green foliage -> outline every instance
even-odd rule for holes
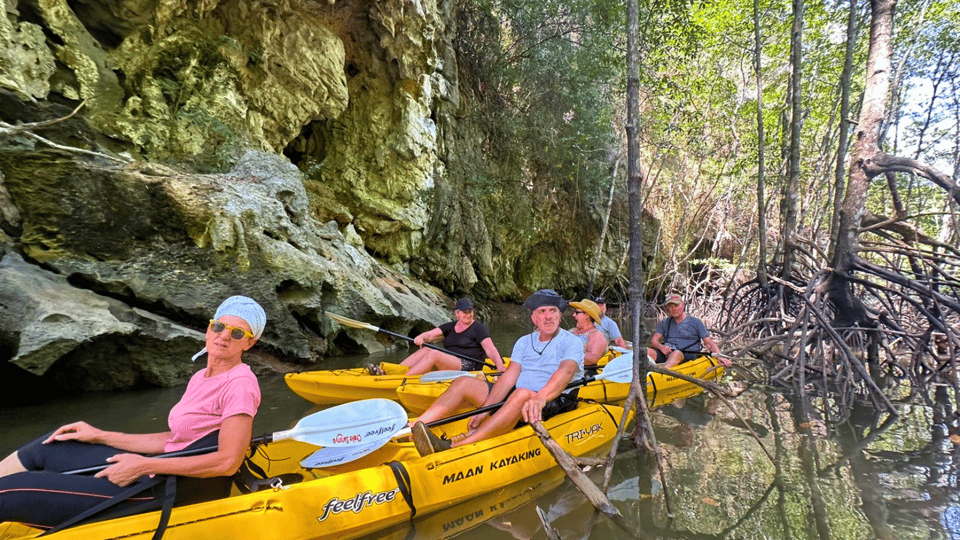
[[[646,208],[662,222],[656,255],[666,266],[664,275],[681,276],[695,259],[713,268],[746,254],[745,268],[752,268],[760,241],[776,250],[776,239],[756,239],[757,221],[762,218],[775,236],[779,227],[777,211],[786,173],[792,6],[787,0],[758,0],[761,47],[759,93],[754,66],[754,2],[647,0],[640,5],[641,121],[639,126]],[[471,189],[478,197],[517,212],[534,236],[552,236],[543,245],[565,244],[594,238],[609,179],[610,153],[621,151],[625,79],[623,6],[619,3],[506,0],[473,0],[463,5],[457,41],[462,78],[477,100],[476,120],[483,126],[483,154],[500,164],[469,175]],[[854,132],[866,76],[869,6],[862,2],[855,6],[856,35],[846,36],[850,5],[846,0],[805,1],[801,79],[799,235],[827,251],[833,212],[837,147],[840,131]],[[901,110],[893,115],[886,150],[948,165],[956,160],[960,47],[960,4],[943,0],[899,4],[895,24],[894,67],[903,59]],[[896,179],[916,227],[934,236],[943,219],[933,214],[943,209],[943,195],[936,187],[904,177]],[[756,111],[761,96],[767,201],[763,215],[758,215],[756,189],[760,145]],[[849,88],[851,111],[840,119],[841,77],[848,42],[852,45],[853,71]],[[878,214],[891,215],[889,191],[878,180],[870,194],[869,207]],[[613,220],[623,238],[628,222],[615,214]]]
[[[957,141],[952,139],[957,131],[958,95],[960,87],[960,7],[956,3],[934,2],[926,10],[918,9],[927,4],[905,6],[903,17],[906,22],[896,35],[897,47],[904,52],[899,60],[904,64],[903,83],[897,96],[903,105],[895,122],[893,137],[888,137],[886,146],[891,152],[901,148],[909,148],[911,157],[937,164],[947,171],[954,165]]]
[[[621,4],[578,0],[570,1],[475,0],[461,5],[456,40],[461,76],[475,96],[478,110],[472,119],[478,123],[483,136],[480,150],[488,165],[472,164],[474,170],[460,173],[474,198],[485,201],[491,212],[502,213],[506,204],[514,218],[528,217],[534,236],[551,236],[553,241],[582,244],[584,238],[597,237],[599,230],[599,214],[596,210],[609,185],[610,156],[617,140],[617,96],[623,68],[619,42],[624,18]],[[519,222],[499,223],[506,228]]]

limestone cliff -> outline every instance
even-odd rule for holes
[[[283,358],[310,362],[325,354],[383,346],[372,334],[335,327],[321,315],[329,309],[403,332],[444,321],[450,295],[469,294],[488,299],[513,300],[529,289],[549,286],[571,294],[584,288],[595,249],[600,213],[583,221],[577,236],[559,242],[538,215],[533,193],[523,190],[480,195],[466,184],[472,176],[502,174],[469,120],[472,105],[463,94],[454,42],[456,2],[441,0],[199,0],[6,0],[0,23],[0,256],[0,345],[0,357],[36,374],[84,372],[95,357],[148,353],[158,359],[195,350],[198,330],[222,296],[245,293],[264,303],[270,318],[264,348]],[[88,387],[173,383],[185,369],[127,367],[128,375]],[[601,276],[622,276],[622,257],[602,261]],[[624,239],[612,236],[610,246],[622,251]],[[91,312],[99,322],[85,330]]]

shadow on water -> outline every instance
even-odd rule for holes
[[[776,458],[773,464],[733,413],[714,397],[701,395],[655,409],[652,420],[667,468],[665,488],[649,463],[625,440],[612,475],[610,497],[640,538],[691,539],[960,539],[960,495],[957,478],[960,461],[960,428],[947,387],[938,386],[916,398],[904,389],[897,418],[876,410],[868,401],[847,396],[841,404],[815,396],[801,401],[793,390],[754,386],[732,402]],[[536,512],[539,507],[562,539],[623,539],[626,533],[595,513],[584,497],[556,471],[519,485],[513,485],[436,514],[417,517],[412,524],[376,534],[376,538],[491,540],[548,537]],[[68,421],[84,419],[102,428],[144,432],[164,430],[167,412],[180,397],[183,387],[114,393],[91,394],[0,410],[0,450],[4,455],[21,444]],[[255,433],[285,429],[316,408],[287,390],[281,376],[260,377],[264,400],[255,422]],[[334,359],[324,367],[349,367],[382,360],[395,361],[410,351],[400,349],[376,355]],[[492,332],[503,354],[508,355],[514,339],[526,331],[522,325]],[[668,489],[674,517],[667,517],[662,490]],[[599,482],[603,472],[595,469],[589,473]]]

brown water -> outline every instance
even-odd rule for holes
[[[898,404],[899,419],[874,411],[869,404],[857,401],[843,410],[832,407],[830,417],[845,416],[843,422],[827,422],[817,410],[825,408],[819,399],[802,405],[791,391],[757,387],[740,395],[732,404],[751,425],[774,458],[772,462],[733,413],[717,400],[703,395],[653,411],[653,421],[667,467],[666,489],[673,518],[669,520],[661,481],[625,440],[613,473],[610,495],[632,530],[628,533],[593,513],[589,504],[570,482],[552,473],[431,516],[419,516],[414,524],[378,534],[376,538],[457,538],[463,540],[494,540],[518,538],[548,538],[535,510],[538,506],[563,539],[675,538],[692,539],[960,539],[960,492],[958,488],[960,429],[946,387],[937,387],[919,404]],[[165,429],[167,411],[179,398],[183,388],[92,394],[24,407],[4,408],[0,414],[0,450],[5,454],[28,440],[71,420],[84,419],[102,428],[145,432]],[[287,429],[315,407],[291,393],[280,376],[260,377],[264,403],[255,421],[255,433]],[[406,350],[379,355],[333,359],[324,366],[340,367],[401,358]],[[526,328],[514,326],[491,329],[502,353],[508,355],[513,342]],[[602,470],[589,473],[599,482]]]

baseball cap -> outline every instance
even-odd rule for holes
[[[664,305],[677,304],[682,304],[683,300],[681,296],[677,294],[669,294],[666,298]]]

